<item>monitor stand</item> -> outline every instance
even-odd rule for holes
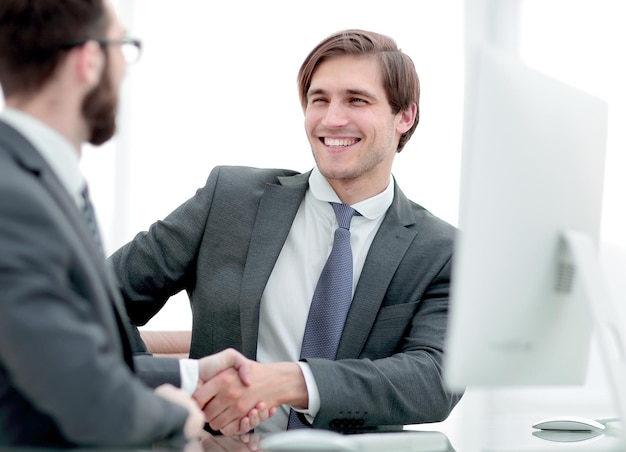
[[[625,330],[622,325],[620,314],[609,293],[606,282],[602,273],[596,245],[588,235],[576,231],[566,230],[562,234],[565,264],[571,266],[582,287],[583,296],[587,302],[592,320],[593,330],[597,337],[602,360],[604,363],[617,414],[622,420],[626,419],[626,342],[622,335]],[[621,442],[626,445],[626,438],[621,434]]]

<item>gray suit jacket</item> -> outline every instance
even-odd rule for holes
[[[29,141],[7,124],[0,122],[0,446],[9,444],[57,446],[70,444],[91,445],[148,445],[171,434],[180,434],[187,415],[185,410],[154,395],[153,391],[133,374],[133,366],[147,373],[153,385],[159,380],[177,383],[178,363],[174,360],[159,360],[147,357],[139,358],[134,366],[124,305],[108,268],[75,204],[50,168]]]
[[[319,389],[322,406],[313,423],[315,427],[337,429],[440,421],[446,418],[461,396],[447,392],[442,379],[442,358],[447,320],[451,260],[456,230],[404,196],[396,185],[394,199],[372,244],[358,283],[335,360],[308,359]],[[283,170],[236,167],[217,167],[209,176],[206,186],[162,221],[155,223],[147,233],[141,233],[111,257],[131,318],[141,325],[155,314],[172,294],[185,290],[189,292],[193,315],[191,355],[198,357],[232,347],[255,359],[259,324],[259,307],[261,296],[308,186],[309,175]]]

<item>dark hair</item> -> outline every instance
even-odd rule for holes
[[[400,152],[415,130],[419,121],[419,104],[420,88],[418,76],[413,63],[409,56],[403,53],[392,38],[373,32],[355,29],[338,32],[330,36],[317,45],[309,54],[300,68],[298,78],[299,95],[302,107],[306,108],[308,91],[314,74],[318,66],[324,61],[335,56],[348,55],[375,55],[380,62],[383,79],[383,86],[390,105],[394,114],[408,109],[414,102],[417,106],[417,113],[415,121],[411,129],[404,133],[399,140],[397,152]]]
[[[104,36],[110,23],[103,0],[0,0],[0,83],[6,97],[15,94],[30,94],[42,87],[49,79],[66,55],[68,48],[61,48],[65,44],[89,38],[96,38]]]

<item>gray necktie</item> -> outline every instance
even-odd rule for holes
[[[83,200],[83,204],[81,212],[95,243],[102,254],[103,258],[105,255],[103,245],[97,222],[93,205],[91,202],[87,185],[86,184],[81,193]],[[131,338],[128,333],[127,327],[128,323],[125,312],[119,310],[116,304],[113,301],[111,304],[120,333],[125,361],[133,368],[133,357],[132,347],[130,343]]]
[[[353,264],[350,243],[350,223],[352,218],[357,212],[348,205],[335,203],[331,203],[336,215],[339,226],[335,231],[332,250],[322,271],[315,290],[309,312],[300,355],[301,358],[324,358],[334,360],[352,298],[353,274]],[[288,425],[288,430],[306,427],[299,419],[296,412],[291,409]]]
[[[104,256],[104,250],[103,245],[96,218],[94,209],[90,199],[89,192],[86,184],[81,194],[83,199],[83,207],[81,212],[98,248]]]

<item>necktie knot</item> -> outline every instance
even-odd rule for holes
[[[339,203],[330,202],[331,206],[332,206],[336,216],[338,223],[339,227],[343,229],[349,230],[352,217],[358,212],[354,209],[348,205]]]

